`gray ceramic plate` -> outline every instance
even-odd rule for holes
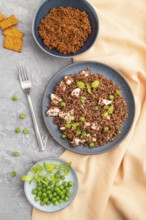
[[[128,84],[124,78],[117,71],[110,67],[104,64],[99,63],[90,61],[86,61],[84,62],[80,62],[72,64],[64,68],[55,74],[51,80],[50,81],[46,89],[43,100],[43,115],[46,126],[49,131],[54,139],[61,145],[67,149],[77,153],[84,154],[97,154],[102,153],[114,148],[115,147],[125,138],[131,128],[135,113],[135,107],[134,98],[131,90]],[[90,68],[90,70],[94,73],[100,73],[102,74],[109,79],[113,80],[115,84],[119,85],[121,87],[122,93],[123,96],[126,101],[128,110],[129,113],[128,118],[124,123],[121,131],[122,131],[120,135],[112,142],[108,142],[107,144],[91,149],[87,147],[79,146],[75,148],[71,147],[67,140],[62,139],[60,136],[61,134],[57,126],[53,124],[53,117],[47,117],[46,114],[48,107],[50,103],[50,94],[53,93],[56,86],[66,75],[73,74],[73,75],[86,68]]]
[[[72,181],[73,183],[73,185],[70,190],[72,194],[70,198],[67,202],[63,201],[62,203],[57,206],[56,206],[52,204],[48,206],[47,205],[43,206],[40,205],[40,203],[35,201],[34,198],[36,196],[31,193],[34,188],[36,187],[36,183],[32,182],[31,185],[29,182],[25,182],[24,184],[24,188],[25,194],[27,199],[33,207],[42,211],[49,212],[55,212],[65,208],[66,207],[72,202],[77,193],[78,189],[78,181],[77,176],[75,172],[71,166],[69,169],[69,173],[66,177],[65,181]],[[58,165],[63,164],[63,165],[67,163],[68,162],[63,161],[63,160],[55,158],[46,158],[39,161],[35,164],[32,167],[39,163],[39,164],[43,165],[44,162],[51,163],[60,164]],[[33,175],[32,172],[30,172],[28,171],[27,175],[31,176]]]

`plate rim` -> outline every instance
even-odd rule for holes
[[[34,205],[32,203],[28,197],[26,191],[26,186],[27,182],[24,182],[24,190],[25,196],[29,203],[30,204],[35,208],[38,210],[48,213],[52,213],[60,211],[68,207],[74,200],[78,192],[79,185],[79,181],[78,178],[77,173],[73,167],[72,168],[72,164],[70,168],[72,170],[76,179],[76,188],[74,196],[73,195],[72,199],[68,205],[64,207],[57,210],[51,211],[44,210],[40,209]],[[51,160],[56,160],[61,161],[67,163],[67,161],[60,158],[54,157],[46,157],[44,158],[43,158],[39,160],[31,166],[27,172],[26,176],[27,175],[28,175],[30,169],[42,161]]]
[[[96,155],[108,152],[108,151],[112,150],[117,147],[118,147],[119,143],[120,145],[128,135],[133,125],[135,117],[135,100],[131,87],[128,82],[122,74],[118,71],[112,67],[104,63],[96,61],[88,60],[84,60],[86,61],[81,61],[72,63],[62,68],[55,73],[50,79],[46,87],[43,95],[42,104],[42,109],[43,119],[46,127],[50,134],[52,138],[64,148],[66,149],[64,150],[68,150],[75,153],[83,155]],[[104,150],[105,151],[95,152],[84,152],[86,151],[79,152],[75,150],[77,148],[69,148],[65,146],[58,140],[53,136],[51,130],[47,125],[45,117],[46,116],[44,110],[44,101],[47,93],[47,89],[48,89],[52,81],[53,80],[54,80],[59,73],[60,72],[65,70],[75,65],[84,64],[86,64],[87,63],[101,65],[106,67],[109,68],[117,73],[126,83],[130,91],[132,96],[134,109],[133,113],[133,117],[132,122],[127,133],[125,134],[124,138],[119,141],[118,144],[116,144],[109,148]]]

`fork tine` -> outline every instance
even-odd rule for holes
[[[28,81],[29,79],[27,75],[27,71],[25,67],[26,66],[18,66],[18,69],[19,79],[22,83],[24,81]]]
[[[23,81],[21,73],[21,66],[18,66],[18,73],[19,81],[22,82]]]
[[[27,75],[27,71],[25,67],[26,66],[22,66],[23,76],[25,81],[29,80],[28,79]]]

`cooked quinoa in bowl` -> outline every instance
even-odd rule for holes
[[[80,145],[85,146],[91,148],[98,147],[110,142],[114,141],[121,133],[121,128],[124,122],[128,116],[128,112],[126,102],[123,98],[121,88],[111,80],[105,77],[99,73],[92,73],[89,69],[85,69],[74,75],[68,75],[63,78],[57,85],[54,92],[50,96],[51,101],[46,115],[54,118],[53,123],[57,125],[61,132],[61,136],[63,139],[67,139],[69,143],[72,147],[76,147]]]

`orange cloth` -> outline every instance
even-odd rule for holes
[[[77,196],[70,206],[63,210],[55,213],[44,213],[34,209],[32,213],[32,220],[118,220],[146,220],[146,143],[145,138],[146,134],[146,0],[92,0],[90,1],[95,7],[99,18],[100,28],[99,35],[95,44],[88,52],[74,59],[74,61],[89,60],[95,60],[110,65],[119,71],[128,81],[133,91],[136,103],[136,114],[133,126],[129,134],[123,142],[118,147],[111,151],[103,154],[91,156],[86,156],[75,154],[66,150],[61,157],[66,160],[72,161],[73,166],[77,172],[79,180],[79,190]]]

